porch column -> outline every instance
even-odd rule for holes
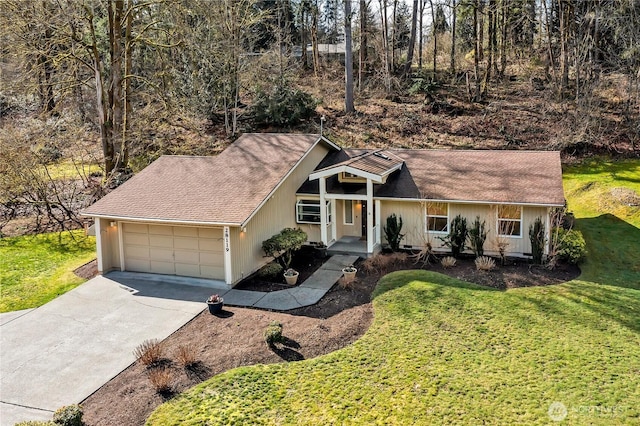
[[[96,217],[94,223],[96,242],[96,249],[97,265],[98,273],[102,274],[104,270],[103,261],[102,238],[101,219],[98,217]]]
[[[544,254],[548,256],[550,251],[551,243],[552,232],[551,227],[551,213],[552,209],[551,207],[547,207],[547,212],[545,220],[545,237],[546,241],[544,249]]]
[[[117,228],[118,240],[119,247],[120,269],[121,271],[125,271],[125,264],[124,247],[123,226],[124,226],[122,222],[118,222]]]
[[[320,215],[321,223],[320,221],[321,229],[321,242],[328,246],[327,224],[326,197],[326,177],[321,177],[319,180],[320,209]]]
[[[223,231],[224,256],[224,266],[225,282],[227,285],[231,285],[233,281],[232,267],[230,247],[230,230],[229,226],[224,226]]]
[[[333,199],[335,200],[331,200],[331,215],[332,219],[331,230],[331,240],[334,241],[337,239],[337,220],[336,211],[337,213],[336,202],[337,200]]]
[[[374,245],[374,234],[373,211],[374,206],[373,199],[373,183],[371,179],[367,177],[366,185],[367,207],[367,252],[372,254]]]
[[[376,199],[375,204],[375,224],[376,228],[375,237],[375,243],[380,245],[381,241],[381,201]]]

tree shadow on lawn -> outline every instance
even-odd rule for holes
[[[586,242],[588,254],[582,269],[583,273],[578,279],[594,282],[605,285],[609,285],[640,290],[640,229],[611,214],[604,214],[597,217],[576,219],[576,229],[582,231]]]

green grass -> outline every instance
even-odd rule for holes
[[[92,173],[97,172],[102,172],[101,166],[98,164],[75,164],[70,160],[67,160],[46,166],[48,172],[51,177],[51,179],[56,180],[79,179],[88,176]],[[44,171],[44,165],[43,167],[43,173]]]
[[[427,271],[401,271],[383,277],[374,294],[375,320],[367,333],[352,346],[319,358],[293,363],[239,368],[216,376],[159,407],[148,420],[148,424],[366,424],[551,424],[547,409],[555,401],[563,403],[568,411],[565,424],[637,424],[640,420],[640,355],[640,273],[637,269],[640,234],[640,218],[636,211],[600,201],[612,187],[637,188],[639,161],[600,166],[596,171],[588,164],[566,170],[566,190],[570,206],[576,214],[578,227],[589,243],[589,258],[580,278],[564,285],[515,289],[503,292],[485,288]],[[578,189],[590,180],[594,182],[587,189]]]
[[[74,269],[95,258],[95,237],[84,237],[83,231],[73,231],[73,237],[68,233],[43,234],[32,236],[5,238],[0,239],[0,312],[5,312],[36,307],[41,305],[70,290],[85,281],[72,273]]]

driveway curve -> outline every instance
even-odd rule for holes
[[[3,314],[0,318],[0,425],[7,426],[23,420],[50,420],[54,411],[62,406],[80,402],[136,360],[132,352],[143,340],[155,338],[162,340],[185,324],[206,308],[204,301],[216,289],[201,287],[144,281],[128,282],[124,284],[99,275],[71,291],[36,309],[11,315]]]

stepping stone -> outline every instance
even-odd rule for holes
[[[283,290],[267,293],[258,302],[254,304],[254,307],[265,309],[269,309],[283,311],[298,308],[302,306],[291,293],[290,289]]]
[[[339,280],[342,275],[341,269],[339,270],[327,270],[319,269],[311,276],[297,288],[303,288],[320,289],[325,292],[329,290]]]
[[[308,288],[302,287],[298,287],[293,289],[288,290],[299,303],[302,306],[307,306],[315,304],[326,294],[326,290],[322,289]]]
[[[257,291],[241,290],[232,289],[227,292],[224,296],[224,303],[228,305],[237,306],[249,307],[253,306],[268,293],[261,292]]]

